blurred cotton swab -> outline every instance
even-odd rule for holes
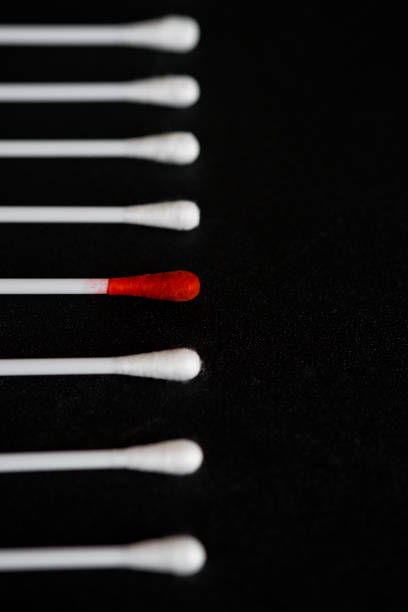
[[[0,84],[0,102],[120,102],[134,102],[174,107],[187,107],[192,105],[198,100],[200,93],[197,81],[190,76],[163,76],[130,82],[114,83],[96,83],[36,84],[32,83],[22,84]]]
[[[133,158],[144,159],[164,163],[170,163],[182,165],[194,162],[198,157],[200,150],[199,144],[195,136],[188,132],[174,132],[170,133],[136,138],[123,139],[97,140],[0,140],[0,158],[29,158],[33,157],[52,158],[70,158],[85,157],[104,158],[108,157],[119,158]]]
[[[184,535],[145,541],[130,545],[63,548],[0,549],[0,572],[17,571],[61,570],[88,569],[101,569],[118,568],[168,573],[181,576],[194,574],[201,570],[206,560],[206,552],[202,544],[191,536]]]
[[[191,230],[197,227],[200,221],[200,209],[193,201],[179,201],[121,207],[8,207],[0,206],[0,223],[93,223],[130,224],[177,230]]]
[[[0,45],[83,46],[121,46],[142,47],[166,51],[179,52],[189,52],[197,45],[200,35],[199,25],[195,19],[187,16],[170,15],[155,19],[136,23],[105,25],[10,25],[0,26]]]
[[[184,475],[193,473],[200,467],[203,459],[203,454],[200,446],[191,440],[177,439],[152,444],[136,446],[122,449],[50,452],[18,453],[0,453],[0,473],[75,470],[114,469],[125,469],[176,475]]]
[[[66,358],[44,359],[0,359],[0,376],[27,376],[50,375],[80,375],[113,374],[179,381],[185,381],[195,378],[201,370],[201,361],[199,355],[193,350],[184,348],[117,357],[95,358]]]
[[[15,295],[27,294],[32,295],[53,295],[80,294],[103,295],[123,295],[179,302],[188,301],[196,297],[200,290],[200,282],[196,275],[187,271],[180,270],[168,272],[127,277],[91,279],[0,279],[0,294]]]

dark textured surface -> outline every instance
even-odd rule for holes
[[[201,575],[185,580],[127,572],[0,575],[1,597],[58,607],[63,600],[97,607],[106,602],[115,609],[191,607],[196,610],[229,609],[252,605],[252,609],[323,609],[381,600],[389,611],[404,583],[408,543],[407,500],[407,280],[406,131],[402,114],[381,110],[380,99],[399,95],[402,71],[393,28],[399,16],[355,14],[342,18],[304,9],[294,17],[277,10],[270,16],[205,3],[161,2],[71,3],[49,9],[23,1],[0,8],[0,21],[101,22],[133,20],[169,12],[188,12],[198,17],[204,33],[199,48],[187,56],[122,49],[0,49],[0,80],[108,80],[177,72],[193,73],[202,85],[202,100],[191,110],[180,111],[128,105],[0,106],[0,137],[126,137],[176,129],[194,130],[202,144],[202,158],[190,168],[169,167],[133,161],[0,161],[0,202],[9,205],[135,204],[166,198],[197,198],[203,214],[201,229],[185,234],[133,227],[0,226],[0,276],[114,276],[183,268],[199,273],[203,292],[195,302],[183,304],[158,303],[128,298],[56,297],[0,297],[0,357],[97,356],[132,353],[181,346],[193,346],[204,358],[204,373],[190,385],[114,377],[6,379],[0,380],[0,450],[5,451],[112,447],[182,436],[198,439],[205,451],[205,465],[197,475],[178,479],[121,472],[2,476],[0,480],[0,546],[102,544],[126,542],[178,532],[194,532],[208,548],[209,561]]]

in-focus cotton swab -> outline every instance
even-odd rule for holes
[[[199,294],[200,284],[198,277],[191,272],[179,270],[168,272],[127,277],[92,279],[0,279],[0,295],[20,295],[24,294],[35,295],[60,295],[75,294],[108,295],[123,295],[179,302],[188,301],[195,298]]]
[[[120,207],[11,207],[0,206],[0,223],[107,223],[118,224],[122,223],[178,230],[191,230],[197,227],[200,221],[200,209],[193,201],[178,201]]]
[[[197,138],[190,132],[173,132],[171,133],[135,138],[102,140],[0,140],[0,157],[5,158],[39,157],[46,158],[68,158],[87,157],[104,158],[108,157],[119,158],[135,158],[149,160],[164,163],[170,163],[182,165],[194,162],[199,154],[200,148]]]
[[[181,535],[152,540],[148,540],[134,544],[115,546],[108,546],[56,548],[4,549],[0,551],[0,572],[25,571],[91,569],[103,569],[116,568],[168,573],[181,576],[186,576],[194,574],[201,570],[206,560],[206,552],[201,542],[191,536]]]
[[[157,443],[137,446],[121,449],[75,451],[20,453],[0,453],[0,473],[76,470],[115,469],[125,469],[176,475],[184,475],[194,473],[202,465],[203,455],[200,446],[191,440],[183,439],[177,439]]]
[[[50,375],[78,375],[115,374],[178,381],[185,381],[195,378],[201,370],[201,361],[199,355],[193,350],[184,348],[117,357],[95,358],[66,358],[44,359],[0,359],[0,376],[27,376]]]
[[[193,77],[180,75],[181,76],[164,76],[128,82],[108,83],[77,83],[55,84],[48,83],[6,84],[0,84],[0,102],[97,102],[134,102],[184,108],[192,105],[199,99],[200,91],[197,81]]]
[[[148,48],[174,52],[189,52],[197,45],[200,35],[199,25],[195,19],[187,16],[169,15],[161,18],[135,23],[111,25],[22,25],[8,25],[0,27],[0,45],[67,46],[127,46]]]

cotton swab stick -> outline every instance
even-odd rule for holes
[[[123,46],[140,47],[175,52],[189,52],[197,45],[200,35],[200,30],[197,21],[191,17],[175,15],[169,15],[161,18],[135,23],[111,25],[35,25],[8,25],[0,27],[0,45],[65,46]]]
[[[123,295],[178,302],[188,301],[195,298],[199,294],[200,284],[198,277],[191,272],[179,270],[168,272],[127,277],[92,279],[0,279],[0,295],[47,295],[88,294],[97,295]]]
[[[76,375],[115,374],[178,381],[187,381],[196,377],[201,369],[201,360],[198,354],[193,350],[184,348],[117,357],[95,358],[66,358],[44,359],[0,359],[0,376],[27,376],[50,375]]]
[[[176,475],[184,475],[194,473],[202,465],[203,455],[201,447],[193,441],[185,439],[176,439],[152,444],[142,445],[121,449],[51,452],[17,453],[0,453],[0,473],[77,470],[114,469],[125,469]]]
[[[201,570],[206,561],[206,552],[201,542],[191,536],[181,535],[140,542],[135,544],[103,547],[101,546],[89,547],[9,549],[3,549],[0,553],[0,572],[23,571],[90,569],[101,569],[116,568],[168,573],[180,576],[186,576],[194,574]]]
[[[199,85],[195,79],[189,76],[179,75],[181,76],[165,76],[127,82],[107,83],[77,83],[55,84],[50,83],[0,84],[0,102],[115,102],[134,102],[184,108],[192,105],[198,100],[200,93]]]
[[[112,224],[130,224],[185,231],[195,229],[200,223],[200,210],[195,202],[184,200],[178,201],[120,207],[20,207],[16,206],[10,207],[0,206],[0,223],[89,223]]]
[[[45,158],[75,158],[80,157],[111,158],[134,158],[181,165],[193,163],[199,155],[200,149],[198,141],[194,135],[188,132],[174,132],[164,134],[135,138],[124,139],[96,140],[0,140],[0,158],[40,157]]]

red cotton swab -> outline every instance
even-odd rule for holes
[[[16,295],[27,294],[33,295],[38,294],[70,294],[123,295],[178,302],[193,300],[200,293],[200,281],[196,275],[188,271],[178,270],[168,272],[126,277],[91,279],[0,279],[0,294]]]

